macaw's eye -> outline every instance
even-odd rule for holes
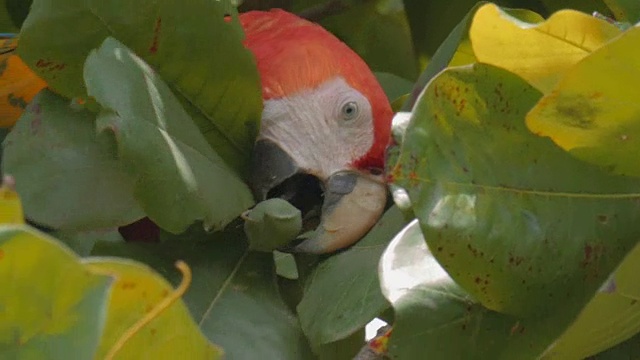
[[[342,106],[342,116],[344,120],[351,120],[357,117],[359,112],[358,104],[355,102],[351,101],[346,103]]]
[[[373,167],[368,169],[370,174],[375,175],[373,176],[378,176],[383,174],[384,172],[384,170],[380,168],[377,168]]]

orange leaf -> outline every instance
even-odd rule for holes
[[[17,45],[17,39],[5,39],[0,42],[0,127],[10,127],[14,125],[28,104],[38,92],[48,85],[28,68],[22,61],[15,52]]]

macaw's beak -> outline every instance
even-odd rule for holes
[[[293,158],[272,141],[263,139],[257,142],[253,152],[251,185],[258,202],[268,198],[279,197],[285,199],[301,210],[305,229],[312,230],[282,251],[322,254],[329,253],[350,246],[364,236],[382,215],[387,199],[387,188],[381,175],[374,175],[351,168],[340,169],[326,177],[316,176],[320,172],[313,169],[302,169]]]

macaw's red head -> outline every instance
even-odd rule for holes
[[[292,247],[292,251],[319,253],[330,252],[351,245],[363,236],[380,217],[386,203],[387,193],[382,174],[385,150],[389,143],[391,122],[393,114],[388,100],[373,74],[364,61],[341,41],[320,26],[281,10],[247,12],[239,17],[246,34],[245,45],[254,53],[261,78],[264,107],[260,132],[254,151],[252,183],[254,191],[259,200],[276,196],[287,199],[302,210],[305,217],[313,218],[314,204],[322,203],[318,226],[313,236]]]

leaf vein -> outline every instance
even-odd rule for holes
[[[513,187],[476,184],[456,182],[454,181],[441,181],[446,185],[451,185],[455,186],[476,188],[489,191],[510,192],[517,193],[523,195],[530,195],[550,197],[582,198],[591,199],[633,199],[640,198],[640,193],[612,193],[606,194],[590,193],[556,192],[540,190],[533,190],[521,189]],[[421,177],[413,177],[397,176],[394,182],[407,181],[419,181],[425,183],[429,183],[434,184],[433,180]]]
[[[218,292],[212,300],[207,309],[203,314],[198,324],[200,326],[202,326],[203,322],[207,319],[214,306],[231,283],[236,274],[239,270],[244,261],[250,252],[247,250],[240,258],[227,278],[226,278]]]

